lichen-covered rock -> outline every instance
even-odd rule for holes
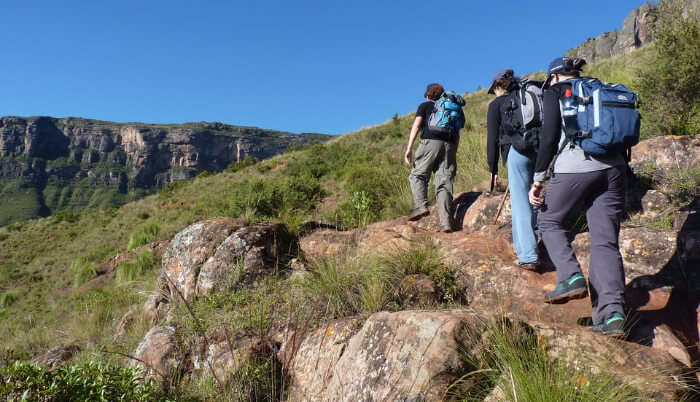
[[[448,389],[457,379],[474,370],[465,356],[479,356],[490,351],[489,339],[483,335],[488,323],[496,318],[493,314],[478,310],[446,310],[442,311],[403,311],[392,313],[382,312],[371,315],[358,330],[354,330],[359,320],[347,320],[332,322],[309,333],[302,342],[288,368],[292,379],[289,401],[377,401],[381,400],[440,401],[446,400]],[[587,329],[539,322],[510,319],[513,326],[526,328],[528,336],[536,336],[539,344],[551,356],[574,365],[604,370],[659,400],[671,400],[682,389],[673,377],[681,371],[681,366],[665,351],[615,340],[593,333]],[[475,378],[473,382],[461,385],[468,387],[485,385]],[[505,395],[496,391],[490,400],[498,400]]]
[[[175,235],[162,258],[163,274],[166,278],[170,293],[170,300],[179,299],[179,292],[186,301],[192,300],[197,295],[206,295],[224,286],[232,287],[251,286],[264,275],[276,272],[284,266],[284,262],[291,251],[292,238],[283,225],[271,223],[252,225],[248,226],[230,219],[218,218],[195,223]]]
[[[657,169],[684,169],[697,166],[700,159],[700,135],[690,136],[672,136],[668,135],[649,138],[641,142],[633,148],[631,164],[634,167],[648,164]]]
[[[42,355],[32,360],[32,363],[48,368],[49,370],[53,370],[61,366],[70,360],[75,354],[81,350],[80,346],[76,344],[69,344],[71,345],[58,346],[51,349]]]
[[[189,352],[186,346],[180,343],[176,336],[176,329],[172,326],[157,326],[150,329],[140,343],[134,353],[134,357],[139,360],[131,360],[130,365],[136,367],[141,367],[146,370],[148,376],[160,379],[176,378],[183,373],[190,369]]]
[[[331,322],[316,329],[307,334],[301,329],[297,332],[288,332],[279,339],[282,346],[280,353],[280,360],[287,365],[291,377],[290,401],[301,401],[324,400],[325,389],[330,379],[335,375],[337,362],[344,355],[348,341],[352,335],[358,331],[362,320],[351,318]]]
[[[458,352],[460,325],[468,313],[456,313],[404,311],[395,313],[376,313],[370,316],[359,331],[347,339],[351,332],[346,330],[331,330],[332,325],[314,332],[306,339],[297,353],[291,370],[292,380],[291,401],[421,400],[432,401],[442,400],[447,386],[454,381],[462,366]]]

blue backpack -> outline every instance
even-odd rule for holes
[[[434,101],[434,107],[428,119],[428,126],[431,131],[440,132],[446,134],[456,134],[465,125],[464,115],[461,109],[466,103],[464,99],[459,95],[452,91],[445,91],[438,100]]]
[[[573,100],[573,104],[569,103],[567,109],[567,97],[563,102],[562,112],[564,119],[565,133],[569,141],[581,147],[585,153],[595,156],[601,156],[616,152],[624,153],[639,142],[641,117],[637,109],[637,95],[623,85],[604,82],[594,78],[587,77],[571,80]]]

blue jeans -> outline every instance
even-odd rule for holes
[[[536,209],[529,202],[528,193],[533,181],[535,156],[526,156],[519,153],[511,146],[508,154],[507,163],[512,215],[512,232],[514,248],[519,263],[532,263],[538,261],[537,240],[535,233],[536,221]]]

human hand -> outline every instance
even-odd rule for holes
[[[528,194],[529,201],[533,206],[540,207],[544,202],[544,198],[542,194],[543,186],[541,182],[534,182]]]
[[[404,158],[404,162],[408,165],[410,166],[412,163],[412,149],[410,148],[408,148],[405,153]]]

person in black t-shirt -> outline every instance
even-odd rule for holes
[[[459,132],[445,133],[431,130],[428,125],[430,116],[435,108],[435,103],[444,92],[444,88],[439,84],[429,84],[424,95],[427,100],[419,105],[411,131],[404,159],[405,163],[412,167],[409,180],[414,201],[414,206],[409,216],[409,220],[417,220],[429,214],[427,196],[427,186],[430,179],[431,173],[435,173],[434,183],[435,187],[441,231],[446,232],[452,231],[451,209],[453,194],[453,184],[456,171],[456,152],[459,141]],[[413,147],[418,131],[422,131],[421,140],[414,159]]]
[[[500,70],[495,74],[488,92],[497,96],[489,105],[487,115],[487,157],[489,169],[494,178],[494,183],[498,184],[498,169],[499,149],[508,170],[510,196],[512,215],[512,238],[518,266],[528,270],[536,270],[539,263],[537,237],[535,232],[536,222],[536,210],[530,204],[528,198],[528,192],[533,181],[534,169],[536,157],[534,150],[528,152],[516,143],[522,137],[508,122],[508,115],[512,116],[515,91],[519,90],[519,80],[511,69]]]

